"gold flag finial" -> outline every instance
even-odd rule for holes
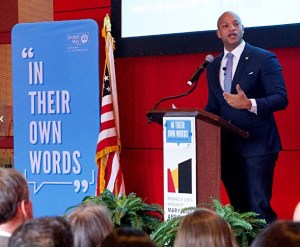
[[[110,18],[108,14],[107,13],[104,19],[104,22],[102,32],[102,36],[105,37],[109,34],[111,33],[111,25]]]

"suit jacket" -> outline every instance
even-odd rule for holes
[[[273,112],[286,108],[288,103],[287,94],[282,73],[282,69],[274,53],[250,45],[246,43],[244,50],[241,55],[232,83],[231,93],[236,94],[236,85],[239,84],[241,88],[245,93],[247,97],[255,99],[257,103],[257,115],[246,109],[242,110],[235,109],[228,105],[223,96],[223,91],[220,84],[219,73],[223,53],[220,54],[212,63],[208,65],[207,72],[207,77],[209,92],[208,102],[204,110],[220,116],[243,130],[248,131],[250,135],[248,139],[226,134],[222,137],[225,143],[224,148],[229,147],[234,148],[237,153],[245,157],[257,156],[269,154],[277,152],[281,149],[281,143]]]
[[[9,237],[1,236],[0,237],[0,247],[7,247],[8,245]]]

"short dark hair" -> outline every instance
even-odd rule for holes
[[[144,231],[128,227],[122,227],[124,228],[120,228],[116,229],[107,236],[102,243],[101,247],[156,247],[155,243],[151,240],[149,235],[145,232]]]
[[[270,247],[268,246],[277,247],[281,247],[300,246],[300,222],[294,222],[290,220],[277,220],[272,223],[266,227],[263,231],[258,234],[254,240],[251,245],[251,247]]]
[[[73,237],[69,223],[65,219],[61,217],[55,216],[50,217],[42,217],[34,219],[29,220],[24,223],[17,228],[14,232],[10,238],[8,247],[33,247],[31,246],[40,247],[73,247]]]
[[[5,223],[10,220],[15,216],[18,204],[24,200],[26,203],[29,199],[29,193],[28,184],[26,180],[22,174],[18,171],[12,168],[0,168],[0,224]]]

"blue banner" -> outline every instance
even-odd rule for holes
[[[166,138],[166,142],[169,143],[178,143],[176,144],[185,143],[191,143],[192,130],[191,129],[191,121],[187,120],[180,120],[176,119],[178,120],[167,120],[165,124],[166,132],[165,130]]]
[[[29,183],[35,216],[52,215],[62,215],[68,207],[78,204],[86,195],[95,195],[97,168],[95,162],[95,153],[99,128],[99,52],[98,27],[96,22],[92,20],[80,20],[76,21],[65,21],[17,24],[12,31],[13,93],[14,128],[14,166],[24,174]]]

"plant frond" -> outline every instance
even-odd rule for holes
[[[128,226],[143,230],[149,234],[152,240],[156,243],[157,247],[164,247],[173,246],[178,228],[183,216],[197,208],[195,207],[189,207],[181,210],[182,215],[171,218],[165,221],[163,219],[164,211],[162,206],[157,204],[148,204],[134,193],[126,194],[119,196],[114,195],[111,191],[106,190],[99,196],[87,196],[83,198],[82,203],[86,203],[90,202],[106,206],[110,212],[115,227]],[[224,205],[218,200],[212,197],[212,203],[202,203],[198,204],[198,207],[209,207],[222,217],[229,225],[231,227],[234,234],[240,247],[248,247],[250,243],[255,237],[266,225],[266,220],[258,218],[259,215],[253,212],[245,212],[241,213],[236,211],[230,204]],[[65,212],[69,211],[79,205],[68,207]]]

